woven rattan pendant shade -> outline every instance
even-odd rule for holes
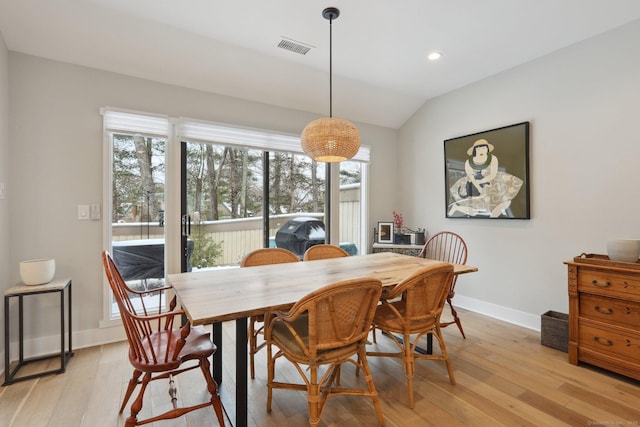
[[[330,116],[318,119],[311,122],[305,127],[301,135],[301,146],[304,152],[314,160],[320,162],[341,162],[351,158],[357,154],[360,147],[360,137],[359,132],[355,125],[347,120],[332,117],[332,34],[331,27],[332,21],[339,16],[339,9],[331,7],[323,10],[323,18],[330,20],[330,71],[329,75],[330,77],[329,94]]]
[[[340,162],[351,158],[357,154],[360,146],[360,137],[359,132],[355,125],[347,120],[330,117],[325,117],[313,121],[308,124],[303,131],[301,137],[301,143],[303,151],[316,161],[321,162]]]

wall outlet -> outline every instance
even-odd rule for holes
[[[90,206],[88,205],[78,205],[78,219],[81,220],[88,220],[90,217]]]
[[[101,217],[101,213],[100,204],[91,204],[90,207],[90,218],[93,220],[99,220]]]

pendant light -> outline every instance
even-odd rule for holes
[[[355,125],[347,120],[332,117],[332,21],[339,16],[339,10],[333,6],[323,10],[322,14],[325,19],[329,20],[330,27],[329,60],[330,69],[329,90],[329,117],[325,117],[312,121],[306,126],[301,135],[301,145],[304,152],[314,160],[320,162],[340,162],[351,158],[357,154],[360,146],[360,137],[359,132]]]

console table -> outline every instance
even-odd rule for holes
[[[21,284],[4,291],[4,314],[5,326],[4,330],[5,344],[5,381],[3,385],[8,385],[18,381],[22,381],[50,374],[65,372],[69,359],[73,355],[72,348],[72,332],[71,328],[72,320],[71,310],[72,296],[72,279],[63,279],[40,285],[27,285]],[[60,352],[50,355],[25,359],[24,354],[24,296],[32,297],[37,295],[60,292],[60,321],[61,333]],[[19,361],[13,370],[10,369],[10,301],[13,298],[18,298]],[[43,371],[33,374],[16,377],[17,373],[24,365],[34,362],[54,358],[60,358],[60,368]],[[68,333],[68,350],[65,352],[65,340]],[[65,330],[65,308],[67,313],[67,330]],[[67,306],[63,295],[67,289]]]
[[[422,249],[424,245],[404,244],[395,244],[377,243],[373,243],[372,251],[373,253],[388,252],[398,253],[406,255],[415,256],[419,254]]]

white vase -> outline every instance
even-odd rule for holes
[[[35,259],[20,262],[20,274],[22,281],[25,285],[37,285],[49,283],[53,279],[55,272],[55,259]]]
[[[607,242],[607,253],[610,259],[614,261],[629,262],[637,262],[640,254],[640,241],[632,239],[612,239]]]

